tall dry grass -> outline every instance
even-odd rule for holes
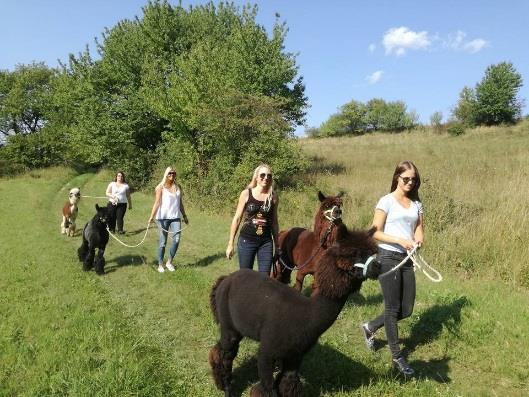
[[[515,126],[475,128],[458,137],[422,130],[398,134],[377,133],[363,136],[320,139],[300,139],[299,144],[312,159],[312,169],[301,178],[308,187],[303,195],[286,192],[282,195],[283,204],[280,211],[282,228],[294,225],[311,226],[313,214],[317,205],[316,190],[320,189],[329,195],[341,190],[346,192],[344,220],[349,226],[364,227],[370,225],[376,200],[389,191],[394,166],[401,160],[412,160],[419,169],[422,181],[420,195],[425,207],[426,242],[424,251],[427,258],[439,268],[456,268],[469,277],[476,275],[500,278],[514,286],[529,286],[529,265],[526,259],[529,253],[529,178],[529,122],[525,121]]]

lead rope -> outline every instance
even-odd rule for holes
[[[106,228],[110,236],[124,246],[131,248],[135,248],[144,243],[145,240],[148,232],[149,228],[150,225],[148,224],[144,235],[142,240],[138,244],[134,245],[129,245],[125,243],[118,238],[109,230],[108,225],[107,228]]]
[[[433,282],[441,282],[443,279],[442,275],[438,271],[428,264],[420,254],[417,250],[416,252],[411,255],[411,259],[413,262],[415,267],[421,270],[425,276]],[[429,272],[430,270],[434,273],[433,277]],[[426,268],[430,268],[427,272]]]
[[[407,256],[398,264],[388,271],[380,275],[379,278],[387,275],[395,271],[405,264],[409,260],[411,259],[414,265],[415,272],[417,268],[423,272],[432,282],[441,282],[443,279],[442,275],[435,269],[427,263],[424,259],[418,252],[419,246],[415,246],[412,250],[407,250]],[[433,270],[434,276],[433,276],[428,272]],[[430,268],[427,272],[426,268]]]

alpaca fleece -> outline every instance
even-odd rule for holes
[[[350,232],[342,224],[338,229],[337,242],[324,253],[318,264],[315,276],[317,291],[308,298],[294,289],[257,272],[247,269],[242,269],[227,276],[220,277],[213,287],[210,296],[210,304],[214,318],[220,328],[220,340],[210,351],[209,360],[217,387],[227,395],[231,395],[232,369],[233,361],[237,354],[240,340],[245,336],[260,342],[258,357],[258,367],[260,382],[252,387],[251,396],[301,396],[302,386],[299,377],[299,369],[304,355],[314,346],[320,335],[333,324],[350,294],[359,290],[364,279],[362,269],[354,266],[356,262],[363,261],[376,252],[377,246],[372,237],[375,230]],[[376,277],[379,271],[376,260],[367,273],[368,277]],[[280,364],[280,371],[274,381],[273,374],[276,362]]]
[[[100,207],[96,204],[96,213],[92,219],[88,222],[86,224],[83,230],[83,238],[82,245],[79,247],[78,252],[79,261],[83,262],[83,270],[87,271],[94,267],[97,275],[101,275],[104,274],[105,259],[104,258],[105,249],[109,239],[109,234],[107,229],[108,215],[108,211],[106,207]],[[95,253],[96,249],[98,250],[97,257]]]

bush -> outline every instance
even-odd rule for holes
[[[447,132],[452,136],[457,136],[461,135],[465,133],[466,129],[464,125],[460,123],[455,123],[453,124],[447,128]]]

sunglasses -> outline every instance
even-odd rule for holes
[[[406,185],[411,182],[413,184],[415,184],[417,180],[417,178],[413,177],[405,177],[399,176],[402,180],[405,185]]]
[[[259,174],[260,179],[272,179],[272,174],[270,173],[263,173]]]
[[[176,175],[176,172],[169,172],[168,175]]]

